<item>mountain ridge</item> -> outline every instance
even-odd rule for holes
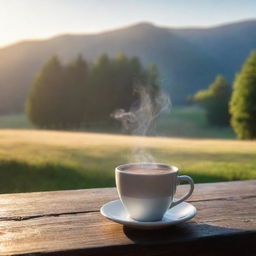
[[[130,56],[138,56],[145,65],[153,62],[157,64],[162,74],[161,78],[165,90],[169,92],[174,104],[184,104],[186,96],[208,86],[217,74],[223,74],[231,82],[247,56],[256,46],[256,20],[249,20],[208,28],[174,28],[160,27],[147,22],[138,23],[115,30],[92,34],[66,34],[42,40],[32,40],[19,42],[0,49],[0,91],[0,113],[19,112],[23,111],[25,100],[35,75],[46,61],[54,54],[58,54],[65,63],[80,53],[89,61],[94,61],[101,53],[107,53],[112,57],[121,52]]]
[[[81,36],[86,35],[86,36],[102,34],[120,30],[123,30],[127,28],[134,27],[142,25],[147,25],[155,27],[164,29],[177,30],[181,30],[185,31],[192,30],[209,30],[221,27],[227,27],[227,26],[239,24],[244,23],[256,22],[256,19],[252,18],[248,19],[245,19],[232,22],[221,23],[219,24],[208,26],[202,26],[180,27],[172,27],[161,25],[157,25],[154,23],[145,21],[137,22],[124,26],[106,30],[101,31],[97,32],[87,33],[88,32],[81,33],[77,33],[67,32],[50,36],[48,37],[38,38],[34,38],[19,40],[15,42],[3,46],[1,47],[0,45],[0,50],[3,49],[19,44],[23,43],[36,42],[45,41],[60,37],[71,36]]]

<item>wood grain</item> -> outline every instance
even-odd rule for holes
[[[255,243],[256,239],[256,181],[203,184],[197,184],[193,195],[188,201],[192,202],[198,210],[197,216],[189,222],[162,230],[152,231],[134,230],[112,222],[101,216],[99,210],[103,204],[118,197],[115,188],[96,189],[69,191],[59,191],[0,195],[0,255],[32,255],[36,253],[43,255],[100,255],[104,253],[108,255],[169,255],[173,253],[196,255],[227,255],[231,252],[241,253],[247,248],[246,255],[253,255],[256,251]],[[184,193],[188,186],[182,185],[178,194]]]

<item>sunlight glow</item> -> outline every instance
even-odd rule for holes
[[[121,27],[130,24],[143,21],[148,21],[158,25],[174,27],[195,26],[207,26],[242,19],[254,18],[256,11],[256,1],[252,0],[246,0],[242,1],[234,0],[228,0],[218,1],[218,5],[213,0],[161,0],[157,1],[149,0],[134,1],[136,0],[125,1],[111,0],[106,1],[96,0],[43,0],[0,0],[0,47],[20,40],[29,39],[50,37],[57,34],[72,33],[93,33]]]

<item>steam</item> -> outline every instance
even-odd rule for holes
[[[168,95],[161,91],[156,94],[153,98],[144,86],[138,86],[137,90],[139,94],[139,100],[133,104],[128,112],[123,109],[118,109],[111,114],[111,117],[121,122],[124,129],[128,131],[133,135],[142,136],[146,136],[148,131],[152,126],[156,118],[163,112],[169,112],[171,104],[170,99]],[[155,162],[153,156],[145,150],[145,142],[142,138],[138,138],[138,145],[133,151],[129,160],[129,161],[134,162]]]
[[[154,120],[159,116],[161,112],[165,112],[169,111],[170,107],[170,97],[162,92],[159,92],[154,98],[150,95],[144,87],[138,87],[139,97],[139,101],[134,103],[130,109],[128,113],[123,109],[119,109],[113,112],[111,116],[117,120],[121,121],[122,124],[125,129],[131,132],[131,134],[136,135],[144,136],[146,135]]]

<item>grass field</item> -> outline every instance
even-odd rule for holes
[[[15,129],[26,129],[33,128],[33,126],[28,119],[25,114],[11,114],[9,115],[0,115],[0,129],[6,129],[10,128]]]
[[[235,135],[230,127],[221,128],[208,125],[205,111],[196,107],[181,107],[179,108],[174,108],[171,112],[166,114],[162,114],[156,123],[156,134],[159,135],[173,137],[201,138],[235,138]]]
[[[256,178],[256,141],[242,141],[227,139],[196,139],[153,137],[139,137],[124,135],[116,135],[78,132],[61,132],[38,130],[19,130],[1,129],[0,134],[0,193],[71,189],[114,186],[114,166],[132,161],[131,152],[137,148],[144,148],[145,152],[151,153],[156,161],[176,165],[181,168],[181,173],[191,175],[196,182],[206,182],[225,181]]]
[[[173,108],[170,113],[163,114],[157,119],[156,124],[151,131],[151,135],[174,137],[201,138],[235,138],[235,136],[231,129],[232,128],[220,128],[212,127],[207,124],[206,115],[204,111],[198,108],[194,107],[180,107],[178,108]],[[0,129],[32,129],[33,127],[27,118],[25,114],[21,114],[17,115],[12,115],[0,116]],[[123,133],[116,128],[110,127],[98,127],[87,129],[85,130],[91,132],[116,133]]]

